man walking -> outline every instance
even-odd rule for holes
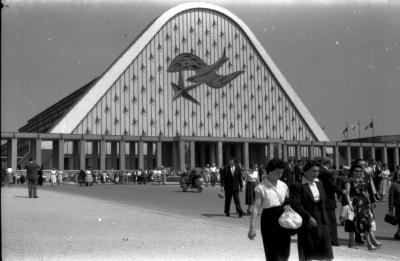
[[[231,159],[228,166],[224,169],[223,174],[221,178],[221,192],[225,192],[225,204],[224,211],[226,216],[230,216],[230,209],[231,201],[232,197],[233,197],[237,212],[240,219],[243,215],[243,211],[240,204],[239,191],[241,192],[243,188],[243,182],[241,174],[241,170],[237,163],[234,159]]]
[[[29,199],[30,198],[38,198],[37,194],[38,176],[38,170],[40,169],[39,165],[35,162],[34,162],[32,158],[30,158],[28,163],[25,166],[26,171],[27,169],[26,175],[28,186]]]

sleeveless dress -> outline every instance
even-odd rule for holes
[[[370,202],[368,195],[368,184],[362,179],[350,179],[346,182],[350,183],[350,196],[354,210],[354,217],[353,222],[346,222],[345,227],[345,232],[353,232],[362,233],[370,231],[372,227],[371,223],[373,220]]]

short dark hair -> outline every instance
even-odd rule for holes
[[[29,161],[33,161],[33,158],[31,157],[29,157]]]
[[[310,169],[315,166],[320,167],[320,164],[315,160],[308,160],[305,164],[303,168],[303,171],[306,172]]]
[[[267,173],[272,171],[276,169],[284,169],[285,167],[284,161],[279,159],[271,159],[270,162],[269,160],[265,169]]]
[[[363,169],[363,167],[359,164],[353,164],[350,169],[350,175],[352,175],[352,173],[353,173],[355,169],[360,168],[362,171]]]

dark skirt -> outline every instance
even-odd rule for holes
[[[255,188],[257,185],[257,183],[255,182],[247,182],[246,185],[245,200],[245,204],[248,205],[252,205],[254,203],[255,197]]]
[[[298,244],[299,260],[312,260],[333,259],[333,253],[331,243],[329,227],[330,226],[318,223],[317,227],[312,227],[308,225],[308,220],[303,220],[303,224],[298,233]],[[320,218],[316,218],[316,220],[321,220]]]
[[[264,209],[261,216],[261,231],[263,242],[266,260],[281,261],[288,260],[290,252],[290,240],[291,236],[289,231],[279,225],[278,220],[283,212],[283,206],[273,207],[268,209]]]

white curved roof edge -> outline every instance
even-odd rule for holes
[[[219,6],[213,4],[201,2],[191,2],[178,5],[166,11],[155,21],[149,27],[101,76],[97,82],[74,106],[57,124],[49,133],[71,133],[78,125],[102,96],[106,93],[109,88],[130,64],[133,58],[137,57],[147,44],[163,26],[167,22],[176,15],[184,11],[192,9],[200,8],[213,10],[222,13],[234,21],[246,34],[256,49],[269,67],[271,71],[303,118],[315,136],[319,141],[329,141],[329,139],[311,114],[299,98],[289,83],[252,32],[242,20],[228,10]]]

